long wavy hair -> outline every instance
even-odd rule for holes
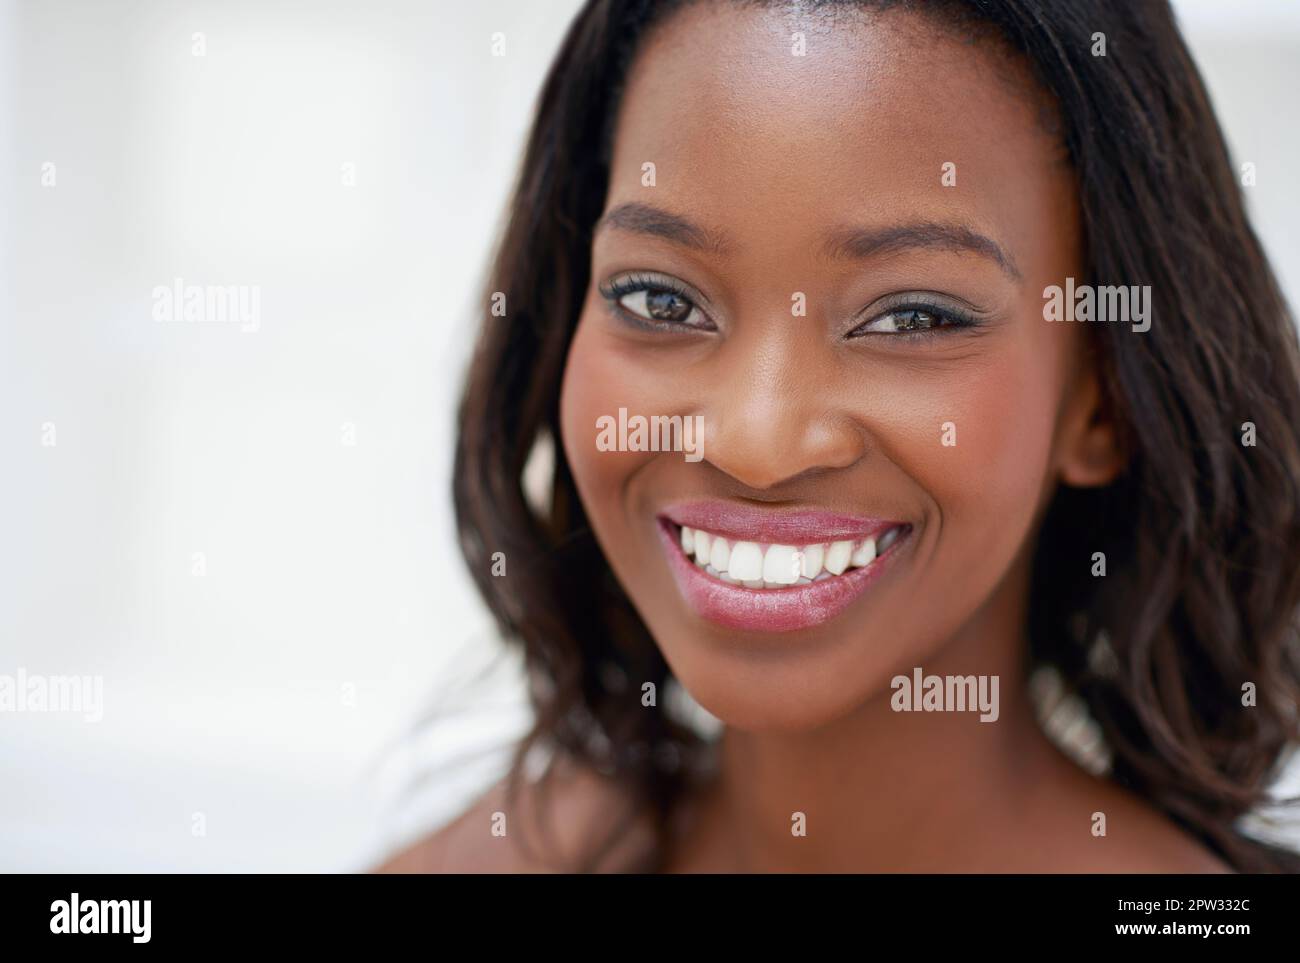
[[[1239,871],[1299,871],[1297,854],[1242,828],[1242,818],[1274,802],[1269,789],[1297,740],[1300,669],[1297,638],[1300,585],[1300,360],[1295,324],[1245,212],[1241,189],[1205,89],[1165,2],[975,0],[934,4],[865,2],[992,29],[1025,59],[1057,104],[1059,133],[1079,184],[1088,284],[1148,282],[1155,321],[1138,337],[1121,325],[1092,325],[1108,400],[1121,426],[1130,458],[1124,476],[1104,489],[1060,489],[1038,536],[1029,617],[1032,663],[1050,666],[1087,707],[1110,749],[1109,777],[1149,801]],[[588,287],[591,237],[606,195],[615,115],[630,62],[646,32],[684,0],[591,0],[578,12],[545,81],[485,293],[482,331],[460,403],[453,487],[461,547],[473,577],[506,640],[523,648],[536,724],[516,748],[507,789],[515,799],[530,751],[541,743],[616,779],[632,799],[625,821],[575,868],[595,868],[632,819],[649,814],[656,841],[640,870],[663,867],[675,808],[700,777],[708,740],[670,713],[641,706],[641,685],[652,681],[661,693],[673,681],[666,662],[599,549],[558,442],[547,506],[532,507],[521,479],[535,445],[560,438],[558,401],[566,355]],[[1093,578],[1085,561],[1100,547],[1107,553],[1108,577]],[[509,558],[508,578],[490,574],[496,551]],[[1105,33],[1109,56],[1092,56],[1093,34]],[[492,295],[505,294],[507,317],[491,316]]]

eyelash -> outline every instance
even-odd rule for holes
[[[855,326],[846,337],[851,338],[869,337],[874,335],[887,338],[915,341],[942,336],[943,332],[977,328],[981,323],[980,318],[955,307],[938,303],[923,296],[902,296],[896,303],[886,305],[875,312],[874,316]],[[876,332],[867,332],[856,334],[860,329],[893,314],[903,314],[908,312],[923,313],[934,316],[939,323],[929,328],[916,331]]]
[[[979,319],[957,308],[939,304],[927,298],[905,296],[896,303],[885,306],[872,317],[855,326],[845,338],[858,338],[876,335],[893,339],[916,342],[939,336],[943,331],[976,328],[982,323]],[[632,273],[598,285],[599,291],[619,317],[637,327],[648,330],[681,329],[706,332],[714,329],[672,320],[648,320],[621,306],[621,299],[632,293],[643,292],[670,293],[682,299],[712,324],[690,291],[667,276]],[[916,331],[875,332],[854,333],[891,314],[902,314],[908,312],[918,312],[933,315],[940,323],[929,328]]]
[[[646,319],[625,308],[620,301],[629,294],[638,292],[657,293],[671,293],[688,303],[694,311],[698,311],[712,326],[712,321],[697,303],[697,296],[683,286],[666,276],[633,273],[616,278],[599,286],[599,293],[608,301],[611,308],[621,318],[638,327],[649,330],[675,329],[697,331],[708,331],[713,329],[679,321]]]

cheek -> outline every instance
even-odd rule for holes
[[[647,373],[644,365],[633,364],[616,345],[611,343],[585,314],[575,333],[566,362],[560,400],[560,419],[563,447],[585,506],[598,534],[615,521],[618,500],[629,479],[653,457],[654,453],[599,450],[597,443],[599,418],[618,418],[620,408],[626,408],[629,415],[664,412],[665,381]]]
[[[945,372],[944,376],[912,387],[923,396],[913,410],[910,427],[901,432],[906,447],[897,454],[903,468],[928,493],[937,516],[941,564],[954,566],[953,577],[984,571],[989,584],[972,586],[977,592],[987,589],[1004,573],[1029,537],[1038,509],[1053,487],[1054,446],[1062,392],[1062,339],[1046,335],[1036,338],[1017,335],[982,353],[971,365]]]

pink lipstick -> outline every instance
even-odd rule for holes
[[[690,607],[704,619],[729,628],[758,632],[787,632],[813,627],[832,619],[854,601],[887,567],[911,534],[911,525],[903,521],[814,510],[765,509],[723,501],[678,503],[661,511],[657,524],[674,577]]]

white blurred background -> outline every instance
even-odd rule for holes
[[[0,712],[0,871],[355,870],[452,815],[505,768],[504,747],[528,722],[510,661],[470,688],[459,683],[494,654],[489,623],[455,549],[449,491],[452,416],[485,269],[540,81],[579,0],[297,2],[192,0],[0,0],[0,506],[0,674],[103,676],[103,721],[71,713]],[[1293,103],[1300,86],[1300,2],[1192,0],[1176,4],[1238,160],[1258,165],[1251,210],[1293,304],[1300,293],[1300,132]],[[260,286],[260,325],[155,323],[152,291],[179,278],[186,284]],[[459,692],[467,713],[437,728],[437,739],[394,741],[441,692]],[[494,750],[413,794],[402,791],[423,766],[481,746]],[[492,56],[491,36],[505,33],[505,56]]]

